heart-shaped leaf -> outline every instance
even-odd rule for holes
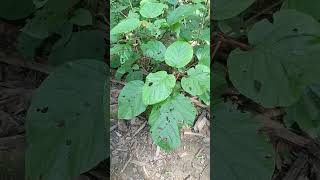
[[[164,61],[165,57],[166,48],[163,44],[162,42],[154,40],[150,40],[152,41],[148,41],[146,44],[142,44],[141,47],[142,50],[144,55],[147,57],[148,57],[160,62],[163,61]]]
[[[191,68],[187,71],[188,75],[187,77],[183,77],[181,80],[181,85],[184,90],[190,94],[194,96],[200,95],[204,93],[210,89],[210,70],[207,66],[199,64],[195,68]]]
[[[141,23],[139,19],[135,18],[128,18],[126,19],[125,19],[119,22],[119,24],[118,24],[110,31],[111,35],[121,34],[123,33],[127,33],[132,31],[140,27]]]
[[[146,77],[146,81],[143,88],[143,92],[142,97],[144,104],[149,105],[155,104],[160,102],[168,98],[172,91],[175,85],[176,81],[175,77],[171,74],[167,74],[167,72],[165,71],[159,71],[159,72],[147,74],[149,75]]]
[[[192,60],[193,56],[193,48],[188,42],[182,41],[176,41],[167,48],[165,55],[165,63],[172,67],[181,68],[185,66]]]
[[[166,4],[153,2],[147,2],[143,4],[140,9],[140,13],[143,17],[148,18],[153,18],[157,17],[162,14],[164,13],[164,9],[168,8],[168,6]]]
[[[315,38],[320,36],[320,24],[310,16],[304,14],[293,10],[284,10],[274,14],[274,20],[273,24],[265,20],[259,22],[249,31],[249,41],[253,48],[251,51],[242,51],[238,49],[231,52],[228,59],[228,67],[230,79],[235,87],[243,94],[256,102],[268,107],[283,106],[287,106],[291,105],[297,101],[305,87],[316,81],[320,80],[320,76],[314,76],[319,73],[320,65],[319,61],[320,55],[320,43],[312,43]]]

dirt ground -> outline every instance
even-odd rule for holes
[[[129,121],[118,121],[114,113],[111,128],[111,179],[114,180],[210,180],[210,163],[210,137],[208,116],[209,112],[198,109],[198,117],[194,127],[192,128],[184,128],[181,133],[182,144],[178,149],[168,154],[162,151],[153,144],[151,138],[147,121],[144,117],[140,116]],[[116,100],[121,86],[113,84],[111,91],[111,106],[112,112],[115,112],[117,104]]]

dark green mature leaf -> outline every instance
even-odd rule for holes
[[[75,60],[80,59],[91,59],[104,60],[105,50],[105,43],[103,37],[103,33],[97,30],[90,30],[88,31],[84,31],[73,33],[71,38],[69,42],[63,46],[61,46],[57,48],[52,51],[49,57],[49,62],[54,65],[58,65],[66,62]]]
[[[285,9],[295,9],[297,10],[313,16],[315,19],[320,20],[320,13],[319,9],[320,5],[320,1],[316,0],[302,0],[304,1],[298,0],[285,0],[283,3],[282,8]]]
[[[27,125],[26,123],[28,147],[26,154],[26,175],[27,179],[58,180],[70,180],[76,176],[90,169],[106,158],[107,154],[106,140],[105,113],[105,108],[103,103],[105,95],[105,83],[107,72],[106,66],[102,61],[88,60],[78,60],[80,61],[70,62],[59,67],[45,80],[36,93],[27,114]]]
[[[24,57],[28,59],[29,59],[33,60],[36,54],[36,51],[39,46],[40,46],[43,41],[43,39],[39,39],[32,37],[27,34],[22,32],[22,33],[19,34],[18,41],[18,46],[17,48],[20,54]]]
[[[169,66],[177,68],[181,68],[185,66],[192,60],[193,56],[193,48],[188,42],[182,41],[176,41],[168,47],[165,53],[165,61]]]
[[[0,6],[0,18],[2,18],[8,20],[16,20],[25,18],[29,16],[35,9],[33,2],[33,0],[2,0]]]
[[[164,9],[168,8],[168,6],[166,4],[154,2],[147,2],[143,4],[140,9],[140,13],[143,17],[148,18],[155,18],[159,16],[164,13]]]
[[[121,91],[119,95],[118,102],[118,118],[121,119],[125,119],[129,120],[137,116],[146,110],[146,105],[143,103],[142,98],[142,89],[144,84],[143,81],[138,80],[134,80],[127,83],[125,86]]]
[[[213,8],[213,19],[216,20],[221,20],[228,19],[234,17],[238,15],[245,10],[256,1],[254,0],[214,0],[216,1],[212,4]]]
[[[160,62],[164,61],[165,57],[166,48],[164,44],[162,42],[154,40],[150,40],[152,41],[148,41],[146,44],[142,44],[141,47],[142,50],[144,55],[147,57],[148,57]]]
[[[174,76],[175,75],[169,74],[168,75],[166,71],[159,71],[155,73],[151,73],[146,77],[146,81],[145,84],[143,88],[143,92],[142,97],[144,104],[149,105],[155,104],[160,102],[168,98],[172,91],[176,83],[176,80]]]
[[[222,102],[222,96],[228,86],[227,87],[226,74],[226,70],[223,65],[220,64],[216,62],[213,65],[213,72],[214,72],[211,79],[212,80],[211,87],[213,94],[213,104],[216,104]]]
[[[77,25],[81,26],[92,25],[92,15],[90,11],[86,9],[82,8],[77,9],[74,13],[74,15],[70,18],[70,22]]]
[[[180,134],[179,129],[184,125],[192,126],[195,119],[196,114],[196,110],[192,103],[189,99],[182,95],[179,94],[169,98],[165,101],[159,105],[154,106],[151,113],[149,117],[149,123],[151,127],[151,136],[155,144],[156,144],[166,151],[170,151],[179,147],[180,143]]]
[[[320,24],[310,16],[301,13],[293,10],[287,10],[274,13],[274,20],[273,24],[265,20],[259,22],[249,31],[249,41],[253,48],[251,51],[242,51],[238,49],[231,52],[228,59],[228,66],[230,79],[234,85],[241,93],[255,101],[267,107],[282,106],[289,106],[296,102],[299,98],[304,88],[313,82],[318,81],[320,77],[313,75],[318,74],[320,67],[319,59],[320,57],[320,44],[312,43],[313,40],[320,35]]]
[[[306,88],[302,96],[297,103],[287,108],[287,114],[285,117],[285,122],[297,122],[300,128],[306,132],[311,136],[314,137],[318,137],[320,134],[320,83],[316,83]]]
[[[213,140],[214,145],[213,150],[213,179],[218,180],[239,180],[246,179],[255,180],[259,179],[264,180],[270,180],[273,174],[274,166],[274,160],[269,156],[273,157],[273,150],[271,144],[267,144],[265,136],[256,134],[260,125],[255,121],[254,121],[250,115],[246,113],[242,113],[236,110],[235,106],[228,104],[220,104],[213,107],[214,122],[213,126]]]
[[[210,90],[210,71],[209,67],[206,66],[201,64],[199,64],[194,68],[190,68],[187,72],[188,76],[181,79],[181,85],[184,90],[190,94],[194,96],[200,95]]]

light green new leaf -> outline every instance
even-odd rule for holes
[[[261,134],[257,134],[258,129],[260,126],[258,122],[254,120],[249,114],[238,111],[233,105],[227,104],[220,104],[213,107],[212,110],[214,116],[213,127],[213,136],[212,140],[214,144],[213,151],[213,168],[214,170],[213,175],[213,179],[218,180],[240,180],[244,179],[257,180],[270,180],[272,177],[274,169],[274,155],[272,145],[267,143],[265,136]]]
[[[190,100],[184,96],[180,94],[174,96],[169,98],[165,101],[159,105],[154,106],[151,113],[149,117],[149,123],[151,127],[151,135],[153,142],[159,146],[166,151],[170,151],[179,147],[180,143],[180,134],[179,129],[184,125],[192,126],[194,122],[196,114],[196,110],[194,106]]]
[[[80,8],[75,11],[73,16],[71,17],[69,21],[74,24],[81,26],[92,25],[92,15],[90,11],[89,10],[82,8]]]
[[[28,147],[26,154],[26,177],[31,180],[39,179],[46,180],[70,180],[79,175],[89,170],[107,157],[106,135],[105,112],[104,103],[108,103],[105,98],[105,81],[107,78],[107,67],[105,63],[93,60],[78,60],[80,61],[70,62],[55,69],[41,85],[32,100],[31,106],[28,111],[26,128]]]
[[[142,44],[141,47],[141,48],[143,52],[144,56],[148,57],[160,62],[164,61],[166,49],[165,45],[162,42],[154,40],[150,40],[152,41],[148,41],[146,44]]]
[[[316,83],[306,88],[302,96],[297,103],[287,108],[286,107],[287,112],[285,117],[285,122],[297,122],[297,123],[301,129],[308,133],[311,137],[318,137],[320,134],[320,83]]]
[[[203,5],[199,4],[188,4],[186,5],[182,5],[177,8],[168,15],[168,21],[167,19],[168,24],[172,25],[179,22],[188,17],[196,13],[197,10],[201,9],[205,9],[205,7]]]
[[[302,0],[304,1],[298,0],[285,0],[283,3],[282,8],[285,9],[295,9],[301,12],[311,15],[318,20],[320,20],[320,13],[319,9],[320,5],[320,1],[316,0]]]
[[[111,35],[126,33],[130,32],[140,27],[141,23],[139,19],[135,18],[128,18],[126,19],[125,19],[121,21],[110,31]]]
[[[245,10],[256,1],[254,0],[214,0],[216,1],[212,4],[213,8],[213,19],[216,20],[222,20],[232,18],[238,15]]]
[[[193,56],[193,48],[188,42],[182,41],[176,41],[167,48],[165,55],[165,61],[169,66],[177,68],[181,68],[185,66],[192,60]]]
[[[143,17],[148,18],[153,18],[157,17],[162,14],[164,13],[164,9],[168,8],[168,6],[167,5],[162,3],[147,2],[143,4],[140,9],[140,13]]]
[[[204,93],[210,89],[210,68],[204,65],[199,64],[194,68],[190,68],[187,72],[188,76],[181,79],[181,85],[184,90],[190,94],[194,96],[200,95]]]
[[[273,24],[265,20],[258,22],[250,31],[248,35],[250,44],[254,48],[249,51],[242,51],[238,49],[231,52],[228,59],[228,67],[230,79],[235,87],[243,94],[256,102],[261,104],[266,107],[285,106],[291,105],[298,100],[304,88],[314,82],[320,80],[320,77],[314,75],[319,73],[320,65],[319,61],[320,55],[320,43],[311,43],[315,38],[320,36],[320,24],[310,16],[301,13],[294,10],[285,10],[274,13],[274,20]]]
[[[146,77],[146,81],[143,88],[143,92],[142,95],[144,104],[149,105],[155,104],[160,102],[168,98],[172,91],[175,85],[176,81],[175,77],[171,74],[167,74],[167,72],[165,71],[160,71],[155,73],[151,73]]]
[[[2,18],[8,20],[16,20],[25,18],[29,16],[35,9],[33,2],[33,0],[2,0],[0,6],[0,18]]]
[[[86,31],[83,31],[72,33],[72,36],[68,43],[62,46],[57,47],[57,48],[52,51],[49,57],[49,62],[54,65],[58,65],[62,63],[79,59],[95,59],[103,61],[104,60],[105,50],[105,43],[103,37],[103,33],[99,31],[95,30],[90,30]],[[60,43],[60,39],[59,41],[56,43]]]
[[[142,101],[142,89],[144,84],[143,81],[137,80],[133,81],[131,81],[127,83],[121,91],[119,95],[118,102],[118,118],[121,119],[126,119],[128,120],[133,118],[137,116],[146,110],[146,106]]]

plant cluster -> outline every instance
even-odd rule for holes
[[[214,44],[213,85],[213,112],[214,119],[213,140],[213,166],[214,170],[213,177],[220,180],[245,179],[260,179],[271,180],[273,175],[275,164],[275,156],[271,144],[267,142],[265,137],[255,133],[260,126],[248,112],[242,113],[232,104],[223,102],[230,97],[225,93],[227,88],[233,89],[241,95],[257,105],[266,109],[280,110],[284,112],[280,118],[286,128],[306,133],[308,138],[314,138],[319,137],[320,107],[320,78],[319,74],[320,62],[320,23],[319,2],[292,0],[266,2],[257,0],[244,0],[240,1],[215,0],[213,6],[213,23],[215,40]],[[270,6],[258,13],[251,13],[262,3]],[[272,16],[265,15],[272,10]]]
[[[180,129],[184,126],[192,126],[196,117],[197,111],[189,97],[195,97],[200,99],[204,103],[209,105],[210,101],[210,53],[209,2],[205,0],[177,1],[175,0],[154,0],[130,1],[126,3],[122,3],[115,1],[111,2],[112,6],[117,8],[111,8],[114,14],[118,13],[121,18],[117,15],[114,16],[111,23],[110,37],[111,41],[111,67],[117,69],[114,76],[117,81],[124,79],[127,82],[121,91],[118,98],[118,119],[130,120],[139,115],[147,111],[149,125],[153,142],[168,152],[180,146]]]

